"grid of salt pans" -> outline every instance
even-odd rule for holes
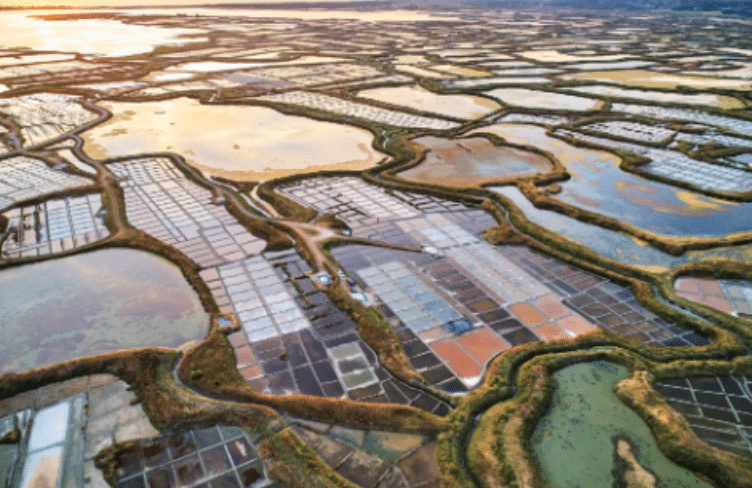
[[[291,91],[286,93],[257,97],[262,100],[302,106],[368,120],[379,123],[399,127],[407,127],[440,130],[452,129],[460,125],[453,122],[395,111],[340,99],[322,94],[299,91]]]

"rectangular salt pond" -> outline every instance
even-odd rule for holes
[[[62,402],[58,404],[44,409],[40,411],[35,415],[28,447],[29,451],[36,451],[46,448],[64,441],[67,433],[68,421],[70,413],[70,402]]]
[[[349,374],[342,377],[342,381],[348,389],[351,389],[367,385],[376,381],[376,378],[370,370],[365,370],[358,373]]]
[[[21,488],[36,488],[40,486],[44,486],[57,487],[61,473],[63,450],[63,446],[55,446],[44,450],[32,453],[26,458],[20,485]]]

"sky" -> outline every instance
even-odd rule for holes
[[[76,7],[109,6],[115,6],[119,7],[124,6],[189,5],[223,4],[236,3],[241,3],[237,0],[0,0],[0,7],[28,7],[59,6],[57,5]],[[244,3],[289,3],[290,1],[299,2],[319,2],[322,0],[240,0]],[[328,2],[335,1],[345,4],[352,0],[324,0]]]

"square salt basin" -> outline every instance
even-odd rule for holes
[[[370,370],[366,370],[361,372],[342,376],[342,381],[347,388],[351,389],[366,385],[375,382],[376,378]]]
[[[594,329],[595,327],[582,318],[575,315],[563,318],[557,321],[556,324],[562,329],[578,335],[582,334]]]
[[[344,359],[337,362],[338,369],[343,375],[358,371],[367,369],[368,365],[367,361],[362,356],[349,359]]]
[[[535,303],[536,304],[536,308],[549,318],[557,318],[566,316],[569,312],[565,307],[560,304],[556,295],[545,295],[537,299]]]
[[[440,339],[448,335],[447,331],[442,327],[436,327],[419,332],[418,335],[421,339],[427,343]]]
[[[725,295],[717,281],[712,279],[697,279],[696,283],[700,290],[706,295],[717,297],[725,297]]]
[[[408,321],[406,324],[409,328],[416,332],[426,329],[431,328],[438,324],[435,320],[428,316],[424,316],[413,320]]]
[[[329,352],[333,358],[338,359],[342,359],[353,356],[362,354],[360,347],[355,343],[349,343],[329,349]]]
[[[707,296],[703,299],[697,301],[717,310],[730,314],[735,311],[729,302],[724,298],[719,298],[715,296]]]
[[[535,342],[540,340],[536,335],[527,328],[521,327],[513,330],[503,334],[504,339],[508,341],[512,346],[515,346],[531,342]]]
[[[242,326],[245,331],[250,332],[257,330],[266,328],[274,326],[271,320],[268,316],[263,316],[258,318],[249,320],[242,320]]]
[[[429,346],[439,358],[443,360],[458,377],[465,378],[474,378],[480,375],[482,371],[481,367],[454,341],[450,339],[446,339],[432,342]]]
[[[425,312],[421,309],[416,306],[414,307],[403,310],[397,311],[398,317],[404,322],[408,322],[422,318],[427,316]]]
[[[236,332],[228,335],[228,339],[230,343],[233,347],[237,348],[248,343],[246,336],[241,332]]]
[[[533,330],[540,338],[546,341],[550,341],[571,338],[568,334],[554,325],[550,324],[545,325],[541,326],[534,329]]]
[[[46,408],[38,412],[34,419],[28,446],[28,451],[35,451],[62,442],[66,436],[70,411],[70,403],[66,401]]]
[[[443,322],[447,322],[455,320],[462,318],[462,315],[454,309],[450,308],[451,309],[444,310],[440,312],[434,313],[433,316],[438,320]]]
[[[457,342],[467,350],[473,357],[477,361],[481,364],[484,364],[493,357],[512,346],[505,340],[500,338],[489,329],[482,327],[469,332],[457,338]]]
[[[517,303],[508,307],[508,310],[520,319],[526,326],[534,326],[546,322],[547,318],[530,305],[526,303]]]
[[[238,319],[243,322],[249,321],[261,318],[266,316],[267,314],[266,310],[262,307],[258,306],[254,308],[250,308],[253,304],[250,302],[240,302],[235,304],[236,306]]]
[[[249,380],[260,377],[263,373],[260,366],[252,366],[239,370],[240,374],[245,380]]]
[[[269,327],[251,331],[245,330],[250,343],[252,343],[275,337],[278,335],[277,330],[273,327]]]
[[[492,301],[488,299],[484,299],[468,304],[466,304],[467,308],[476,313],[487,312],[498,308],[498,305]]]
[[[251,365],[256,363],[256,359],[249,345],[244,345],[236,349],[235,351],[237,362],[238,367],[242,367],[247,365]]]
[[[739,300],[740,301],[734,301],[733,305],[737,311],[737,312],[742,313],[741,314],[752,315],[752,306],[751,308],[748,302]]]

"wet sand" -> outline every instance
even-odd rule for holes
[[[553,165],[544,157],[534,153],[507,147],[494,146],[488,139],[481,137],[454,140],[429,136],[414,139],[414,141],[431,150],[419,165],[399,173],[398,176],[407,180],[445,186],[462,187],[489,183],[503,179],[547,172],[553,170]]]

